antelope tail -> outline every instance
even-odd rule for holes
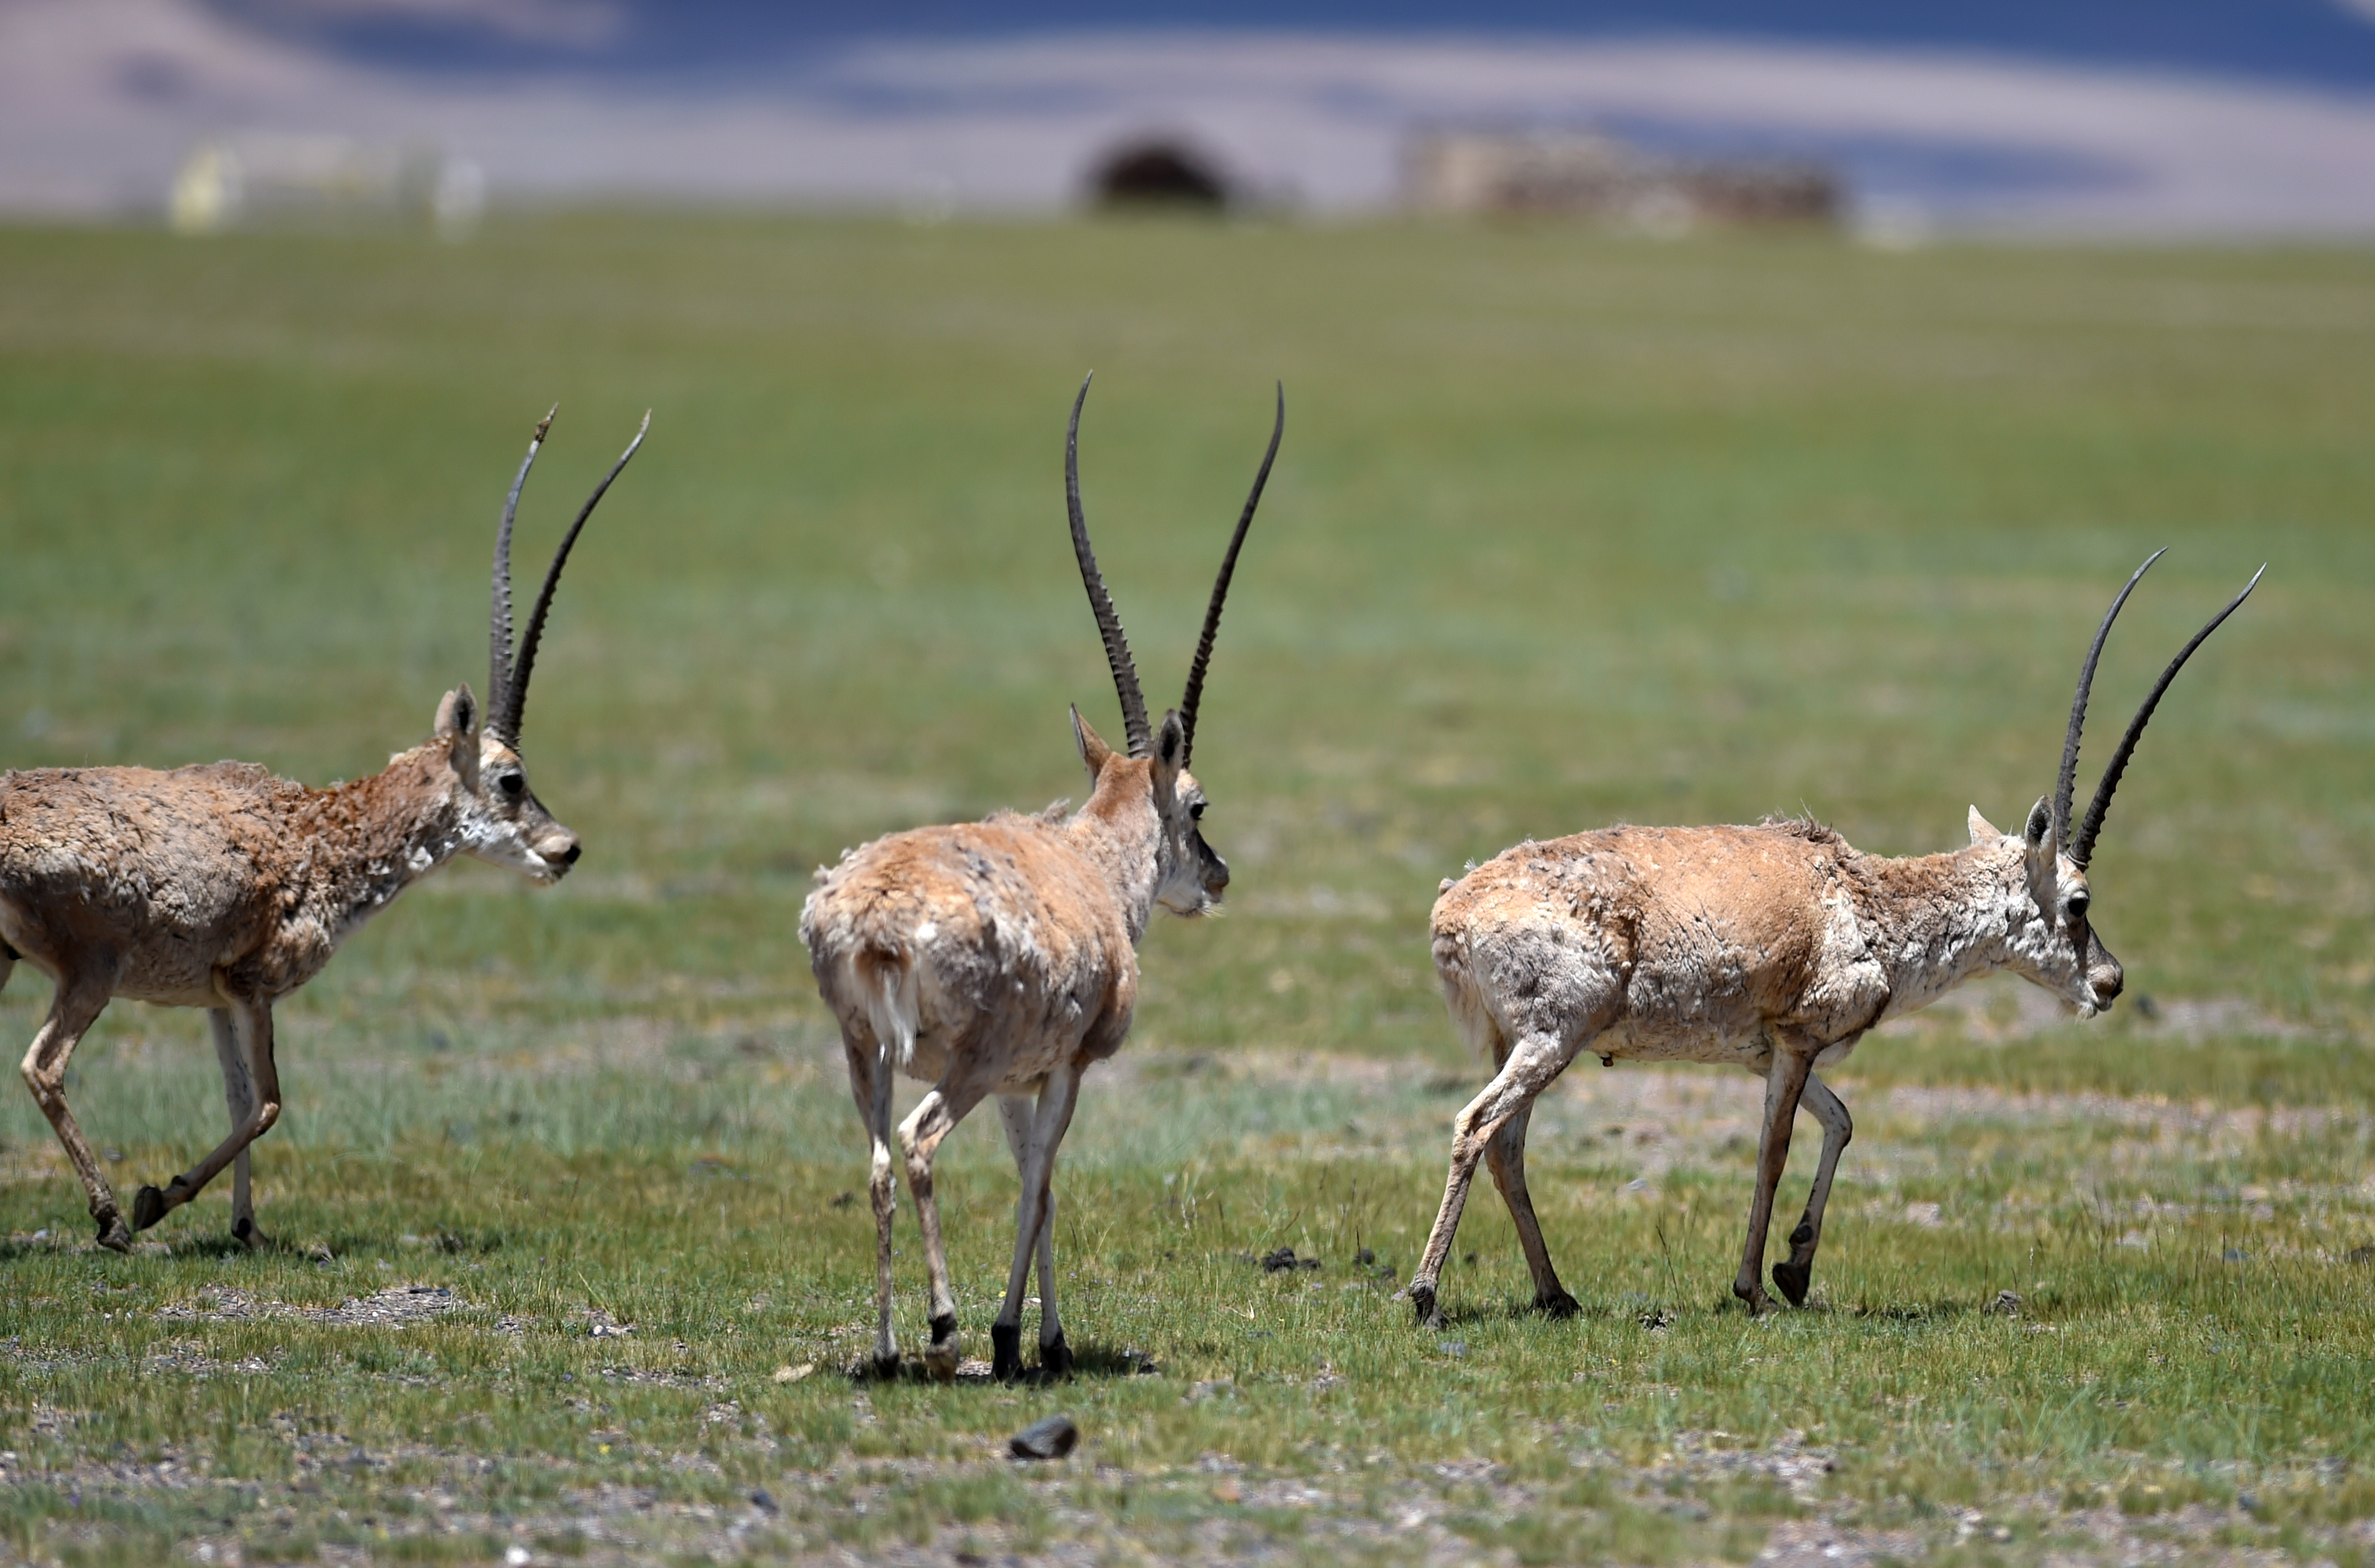
[[[858,993],[879,1046],[890,1063],[904,1072],[911,1066],[920,1017],[918,988],[914,954],[904,947],[875,941],[863,946],[854,961]]]

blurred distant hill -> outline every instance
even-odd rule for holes
[[[1046,212],[1082,203],[1114,150],[1156,138],[1198,150],[1258,213],[1364,214],[1404,202],[1409,150],[1428,134],[1606,135],[1669,161],[1799,163],[1836,179],[1845,220],[1870,235],[1985,232],[2176,238],[2375,235],[2375,0],[2200,0],[1949,6],[1858,0],[1759,6],[1748,0],[1607,0],[1573,6],[1495,0],[1459,7],[1317,0],[1121,6],[1058,0],[968,6],[918,0],[838,10],[703,0],[0,0],[0,212],[161,214],[177,179],[211,147],[336,148],[340,165],[467,169],[494,202],[629,198],[894,209],[927,221],[960,211]]]

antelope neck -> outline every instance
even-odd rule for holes
[[[1886,975],[1891,996],[1883,1016],[1897,1016],[1921,1008],[1966,981],[2003,969],[2012,961],[2012,937],[2020,918],[2017,902],[2025,897],[2025,858],[2018,840],[2009,839],[1940,855],[1898,858],[1859,855],[1849,873],[1859,916],[1872,954]]]
[[[1132,947],[1139,945],[1151,916],[1161,873],[1159,859],[1162,826],[1152,797],[1151,760],[1117,759],[1107,764],[1089,799],[1066,825],[1066,832],[1111,886],[1119,900]]]

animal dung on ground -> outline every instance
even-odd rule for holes
[[[1049,1460],[1062,1458],[1073,1451],[1081,1435],[1076,1425],[1068,1416],[1054,1414],[1031,1424],[1010,1439],[1010,1447],[1013,1457],[1029,1460]]]
[[[1317,1270],[1322,1267],[1318,1258],[1299,1258],[1292,1246],[1282,1246],[1264,1256],[1258,1262],[1266,1274],[1301,1269]]]

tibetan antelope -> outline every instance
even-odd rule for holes
[[[1072,545],[1119,698],[1128,750],[1113,751],[1073,707],[1072,732],[1092,791],[1078,813],[997,814],[977,823],[913,830],[873,841],[821,871],[799,923],[819,987],[841,1025],[853,1094],[871,1140],[870,1192],[878,1235],[876,1372],[891,1375],[900,1364],[893,1330],[892,1092],[894,1071],[933,1084],[897,1132],[925,1245],[929,1297],[928,1372],[947,1379],[959,1366],[960,1338],[933,1189],[932,1162],[939,1144],[985,1096],[996,1095],[1021,1183],[1013,1256],[1002,1304],[992,1327],[994,1375],[1006,1380],[1021,1373],[1020,1318],[1034,1253],[1041,1290],[1040,1367],[1059,1375],[1072,1364],[1058,1316],[1053,1244],[1053,1170],[1085,1068],[1117,1051],[1130,1028],[1138,987],[1137,947],[1155,905],[1192,917],[1219,902],[1230,874],[1199,833],[1206,798],[1188,768],[1200,695],[1227,589],[1282,434],[1282,387],[1270,442],[1218,573],[1179,707],[1151,725],[1127,641],[1092,551],[1080,498],[1076,445],[1086,380],[1073,407],[1065,446],[1065,488]]]
[[[578,836],[553,819],[529,787],[519,749],[526,692],[557,581],[582,526],[643,440],[642,429],[584,505],[553,558],[514,661],[509,553],[518,496],[553,416],[539,422],[503,505],[494,552],[489,707],[483,714],[467,684],[443,696],[431,737],[373,776],[316,791],[234,760],[161,772],[132,767],[30,769],[0,774],[0,985],[22,959],[56,983],[50,1012],[22,1063],[22,1075],[82,1182],[101,1246],[126,1252],[133,1237],[195,1197],[228,1164],[234,1167],[232,1234],[252,1248],[266,1244],[254,1220],[248,1147],[280,1116],[271,1008],[325,968],[341,942],[417,880],[463,853],[519,871],[538,884],[557,881],[581,855]],[[109,1002],[115,997],[207,1009],[230,1110],[230,1136],[163,1189],[141,1187],[128,1226],[67,1103],[64,1085],[70,1055]]]
[[[1852,1132],[1848,1110],[1812,1069],[1844,1059],[1873,1025],[1926,1006],[1967,979],[2008,969],[2053,994],[2083,1019],[2108,1008],[2121,990],[2122,972],[2091,925],[2087,867],[2111,798],[2148,718],[2189,656],[2256,586],[2259,574],[2169,662],[2123,735],[2074,835],[2070,812],[2080,737],[2097,662],[2114,619],[2157,551],[2115,597],[2082,665],[2054,793],[2033,807],[2020,834],[2001,833],[1971,808],[1967,849],[1922,857],[1867,856],[1813,821],[1768,819],[1758,827],[1620,827],[1516,847],[1444,886],[1432,915],[1432,953],[1455,1025],[1473,1047],[1490,1050],[1496,1075],[1456,1117],[1447,1191],[1408,1293],[1422,1325],[1439,1325],[1438,1285],[1479,1158],[1486,1162],[1510,1210],[1542,1309],[1562,1316],[1577,1309],[1552,1265],[1525,1184],[1524,1144],[1531,1102],[1577,1056],[1734,1064],[1766,1079],[1755,1187],[1734,1292],[1756,1314],[1772,1308],[1759,1280],[1772,1207],[1801,1100],[1825,1129],[1808,1204],[1773,1280],[1792,1304],[1803,1304],[1836,1164]]]

